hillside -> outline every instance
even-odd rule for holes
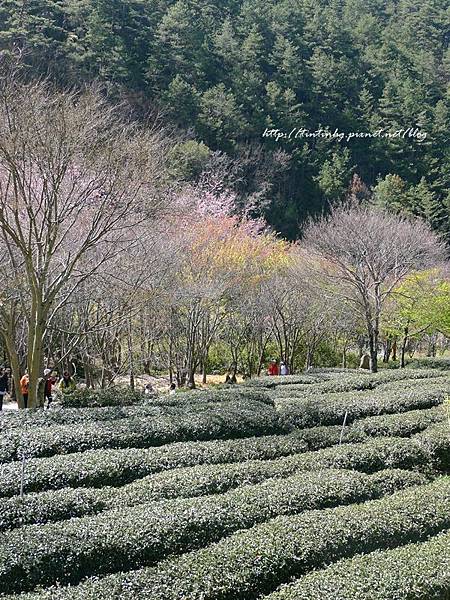
[[[202,170],[218,172],[238,194],[242,208],[254,216],[263,214],[274,228],[289,238],[297,238],[307,215],[319,212],[346,193],[353,175],[352,193],[366,197],[375,186],[375,201],[394,210],[424,216],[438,231],[449,233],[449,154],[448,147],[449,107],[447,89],[450,70],[448,0],[357,1],[351,0],[249,0],[160,0],[149,2],[142,0],[34,0],[24,3],[18,0],[5,0],[0,7],[0,48],[18,54],[19,49],[32,77],[49,75],[59,86],[77,86],[93,82],[103,85],[113,101],[125,100],[139,118],[149,111],[172,130],[175,125],[178,142],[172,154],[172,175],[179,179],[196,179]],[[289,140],[273,136],[303,129],[310,132]],[[320,133],[321,129],[336,134],[329,139]],[[363,137],[338,137],[361,133]],[[383,132],[374,138],[366,135]]]

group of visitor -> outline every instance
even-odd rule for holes
[[[285,362],[282,359],[278,365],[278,363],[276,359],[272,359],[269,364],[268,368],[267,373],[269,376],[273,376],[282,375],[282,376],[289,375],[289,369]]]
[[[71,393],[77,389],[75,381],[68,371],[65,371],[59,381],[57,373],[48,368],[43,371],[43,375],[37,379],[37,408],[49,408],[56,390],[64,394]],[[0,410],[3,410],[3,402],[6,395],[11,393],[11,372],[9,368],[0,368]],[[30,389],[30,380],[28,371],[26,371],[20,380],[19,385],[24,404],[24,408],[28,408]]]
[[[144,394],[147,395],[152,395],[157,394],[157,390],[155,389],[151,383],[147,383],[144,388]],[[176,385],[174,382],[170,383],[168,393],[169,391],[169,395],[172,395],[176,393]]]

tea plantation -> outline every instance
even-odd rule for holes
[[[444,600],[450,598],[450,429],[449,414],[450,374],[446,370],[409,368],[372,374],[356,371],[319,370],[296,376],[262,378],[223,390],[191,392],[155,398],[129,406],[105,406],[18,412],[0,415],[0,600],[109,600],[113,599],[184,600]]]

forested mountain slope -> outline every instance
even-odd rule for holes
[[[438,231],[449,232],[450,146],[448,142],[450,50],[449,0],[70,0],[2,0],[0,7],[0,48],[7,51],[20,49],[32,75],[49,75],[63,86],[101,80],[114,98],[128,99],[139,115],[151,110],[171,125],[176,124],[182,141],[173,151],[173,169],[175,177],[194,178],[205,168],[220,173],[236,191],[243,205],[254,214],[263,214],[281,234],[295,238],[307,214],[317,212],[345,194],[354,173],[353,192],[366,196],[373,187],[375,200],[392,208],[424,216]],[[266,128],[287,132],[304,128],[314,133],[320,127],[345,133],[409,130],[395,137],[346,138],[300,137],[288,140],[262,136]],[[416,128],[427,135],[422,141],[412,133]]]

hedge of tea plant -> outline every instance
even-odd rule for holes
[[[446,531],[427,541],[384,551],[378,551],[341,561],[324,569],[306,575],[292,584],[283,586],[280,590],[265,597],[268,600],[323,600],[329,598],[335,600],[398,600],[402,599],[427,600],[447,600],[450,596],[450,532]]]
[[[188,411],[196,413],[212,409],[214,405],[245,400],[251,403],[259,402],[269,405],[273,405],[273,401],[264,390],[236,388],[232,390],[221,390],[188,392],[174,396],[165,395],[145,402],[139,405],[121,406],[109,406],[86,408],[62,408],[52,404],[51,410],[46,411],[35,409],[16,411],[0,412],[0,432],[19,428],[40,426],[67,425],[97,421],[109,421],[135,417],[136,418],[184,413]]]
[[[408,473],[391,477],[388,471],[375,478],[356,472],[329,470],[298,474],[286,479],[268,481],[250,486],[244,486],[224,494],[195,498],[179,499],[133,506],[124,506],[92,516],[39,526],[29,525],[0,535],[0,579],[4,592],[14,592],[29,589],[37,585],[46,585],[57,582],[76,582],[89,575],[119,571],[125,563],[129,569],[156,562],[167,556],[181,553],[204,546],[236,531],[267,521],[279,515],[288,515],[308,510],[364,501],[381,496],[393,486],[403,487],[420,483],[420,479]]]
[[[18,495],[8,498],[4,498],[0,504],[0,531],[28,524],[44,523],[66,519],[71,517],[93,514],[119,506],[128,506],[177,497],[193,497],[211,494],[223,493],[239,486],[258,483],[270,478],[281,478],[288,477],[300,470],[312,469],[316,457],[310,453],[303,462],[301,457],[294,456],[287,460],[256,460],[237,463],[213,465],[199,465],[191,467],[173,469],[150,475],[120,487],[84,488],[66,488],[38,493],[27,493],[22,499]],[[364,464],[363,460],[371,451],[363,447],[358,460],[353,456],[348,447],[343,446],[339,451],[339,464],[364,471],[365,466],[373,470],[374,453],[370,454],[371,460]],[[407,480],[415,482],[425,481],[424,476],[408,471],[392,469],[389,481],[395,481],[393,490],[401,486],[401,481],[395,482],[397,475],[401,480],[406,476]],[[386,460],[390,460],[391,464],[404,464],[405,457],[392,459],[393,445],[382,449],[377,445],[378,457],[377,466],[381,469]],[[333,464],[333,460],[322,454],[318,459],[326,466]],[[382,480],[384,471],[379,472]],[[378,473],[373,476],[375,481]]]
[[[317,397],[311,396],[304,398],[276,398],[276,405],[283,427],[311,427],[319,425],[335,425],[343,422],[344,416],[347,411],[347,422],[351,423],[356,419],[382,414],[390,414],[401,413],[413,410],[430,408],[442,404],[450,388],[446,385],[420,390],[409,389],[405,391],[386,391],[378,390],[369,394],[327,395]]]
[[[86,581],[75,587],[57,587],[24,596],[21,600],[107,600],[111,598],[159,600],[249,600],[274,591],[281,584],[344,558],[425,540],[450,528],[450,479],[443,478],[430,484],[404,490],[377,500],[322,510],[311,510],[298,515],[278,517],[249,529],[237,532],[205,548],[163,561],[155,566]]]
[[[450,370],[450,358],[440,357],[422,357],[424,358],[419,358],[408,360],[406,364],[407,368],[416,369],[438,369],[447,371]]]
[[[0,462],[18,460],[23,456],[30,458],[77,452],[101,448],[143,448],[161,445],[177,441],[223,439],[282,433],[287,430],[280,425],[277,415],[271,406],[248,399],[215,404],[207,410],[179,412],[175,414],[146,416],[107,421],[30,428],[4,431],[0,439]]]
[[[300,448],[299,452],[305,452],[305,441],[293,435],[289,436],[274,436],[236,440],[169,444],[158,448],[142,449],[100,450],[43,458],[31,459],[26,462],[24,485],[26,493],[68,487],[89,487],[120,486],[150,474],[172,469],[205,464],[234,463],[250,460],[268,460],[284,456],[284,461],[294,470],[313,470],[319,468],[348,468],[368,472],[372,472],[386,468],[418,468],[431,462],[431,457],[425,445],[412,443],[408,440],[397,438],[372,439],[365,443],[355,444],[345,444],[302,454],[294,454],[296,447]],[[0,497],[14,496],[19,492],[21,473],[21,462],[5,463],[0,471]],[[436,444],[445,443],[444,439]]]
[[[441,405],[427,409],[417,410],[396,414],[379,415],[358,420],[354,422],[350,429],[354,433],[365,434],[369,436],[391,436],[408,437],[424,430],[431,425],[441,422],[446,418],[445,411]]]
[[[429,427],[422,432],[414,436],[414,441],[423,447],[431,457],[434,468],[442,472],[450,473],[450,423],[447,417],[443,422]]]

